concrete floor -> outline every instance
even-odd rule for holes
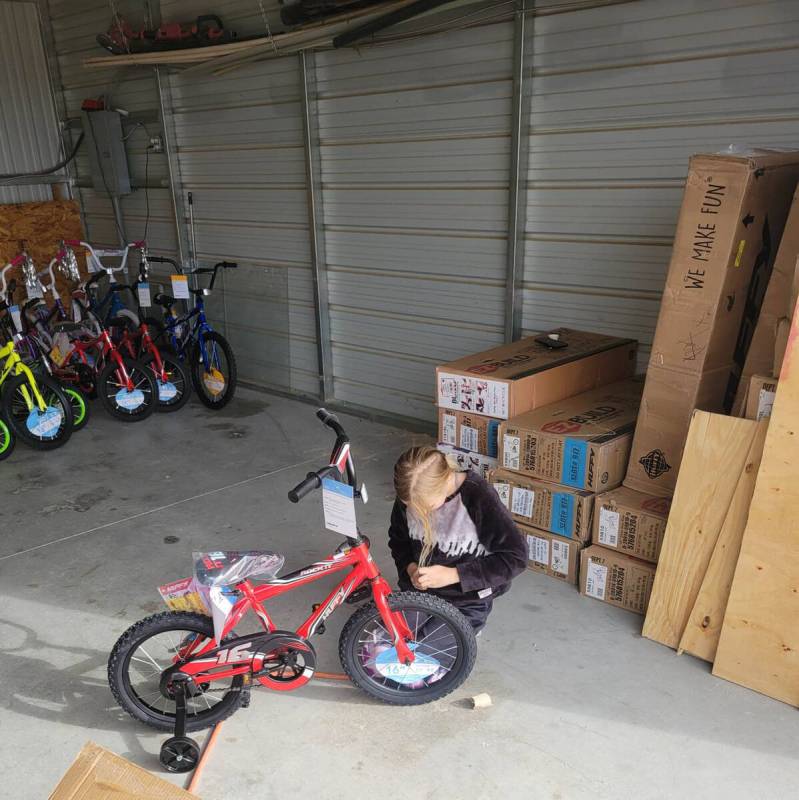
[[[525,573],[496,605],[471,679],[450,698],[412,710],[379,705],[349,685],[316,682],[295,693],[254,692],[252,705],[225,722],[198,792],[206,800],[285,797],[342,798],[346,795],[417,798],[772,798],[797,796],[797,711],[711,676],[705,664],[639,638],[641,618],[579,596],[575,590],[539,574]],[[243,390],[229,409],[213,414],[195,402],[176,415],[158,415],[136,426],[113,422],[95,406],[95,420],[64,449],[44,456],[21,447],[0,469],[0,758],[4,767],[4,797],[45,798],[86,740],[93,740],[154,771],[162,735],[140,726],[116,708],[105,681],[106,656],[119,634],[134,621],[161,608],[156,585],[188,575],[192,549],[262,547],[285,553],[288,571],[332,550],[340,539],[322,528],[319,497],[293,507],[285,493],[309,468],[324,463],[332,441],[306,404]],[[392,580],[395,576],[385,543],[393,459],[405,447],[423,436],[345,416],[361,474],[370,489],[370,504],[359,511],[362,527],[372,535],[375,556]],[[315,641],[322,670],[338,671],[336,640],[351,607],[344,606]],[[319,584],[278,602],[274,615],[286,627],[302,618],[321,595]],[[466,698],[489,691],[495,706],[479,713],[467,709]]]

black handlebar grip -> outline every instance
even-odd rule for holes
[[[297,503],[304,497],[312,491],[318,488],[321,484],[321,480],[316,473],[310,472],[304,480],[288,492],[288,499],[293,503]]]
[[[237,262],[221,261],[223,262],[219,262],[216,266],[224,268],[237,268],[238,266]]]
[[[337,417],[329,412],[325,408],[321,408],[317,410],[316,415],[325,425],[329,425],[331,421],[332,422],[338,422]]]

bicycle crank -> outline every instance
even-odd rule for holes
[[[316,655],[312,644],[307,640],[289,632],[275,631],[274,634],[283,634],[280,646],[266,653],[257,653],[253,659],[253,678],[269,689],[280,691],[292,691],[306,685],[313,677],[316,667]]]

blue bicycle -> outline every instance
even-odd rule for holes
[[[155,341],[158,346],[170,348],[189,368],[192,384],[200,400],[209,408],[216,410],[221,409],[233,398],[237,382],[236,362],[231,346],[221,334],[213,330],[206,318],[203,298],[211,294],[219,269],[237,268],[237,263],[224,261],[211,268],[200,268],[192,270],[189,274],[198,275],[211,274],[211,279],[207,288],[189,289],[194,298],[194,307],[181,316],[174,307],[179,301],[171,295],[160,293],[151,298],[153,303],[163,308],[163,321],[145,317],[144,322],[156,333]],[[171,264],[179,273],[181,267],[172,259],[163,257],[147,256],[150,262]]]

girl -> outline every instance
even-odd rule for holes
[[[471,471],[462,473],[438,450],[429,446],[413,447],[403,454],[395,465],[394,482],[397,496],[392,513],[389,534],[389,545],[398,570],[400,588],[433,592],[455,605],[469,620],[477,633],[484,627],[495,597],[509,590],[511,580],[525,569],[527,558],[525,541],[494,489],[482,477]]]

